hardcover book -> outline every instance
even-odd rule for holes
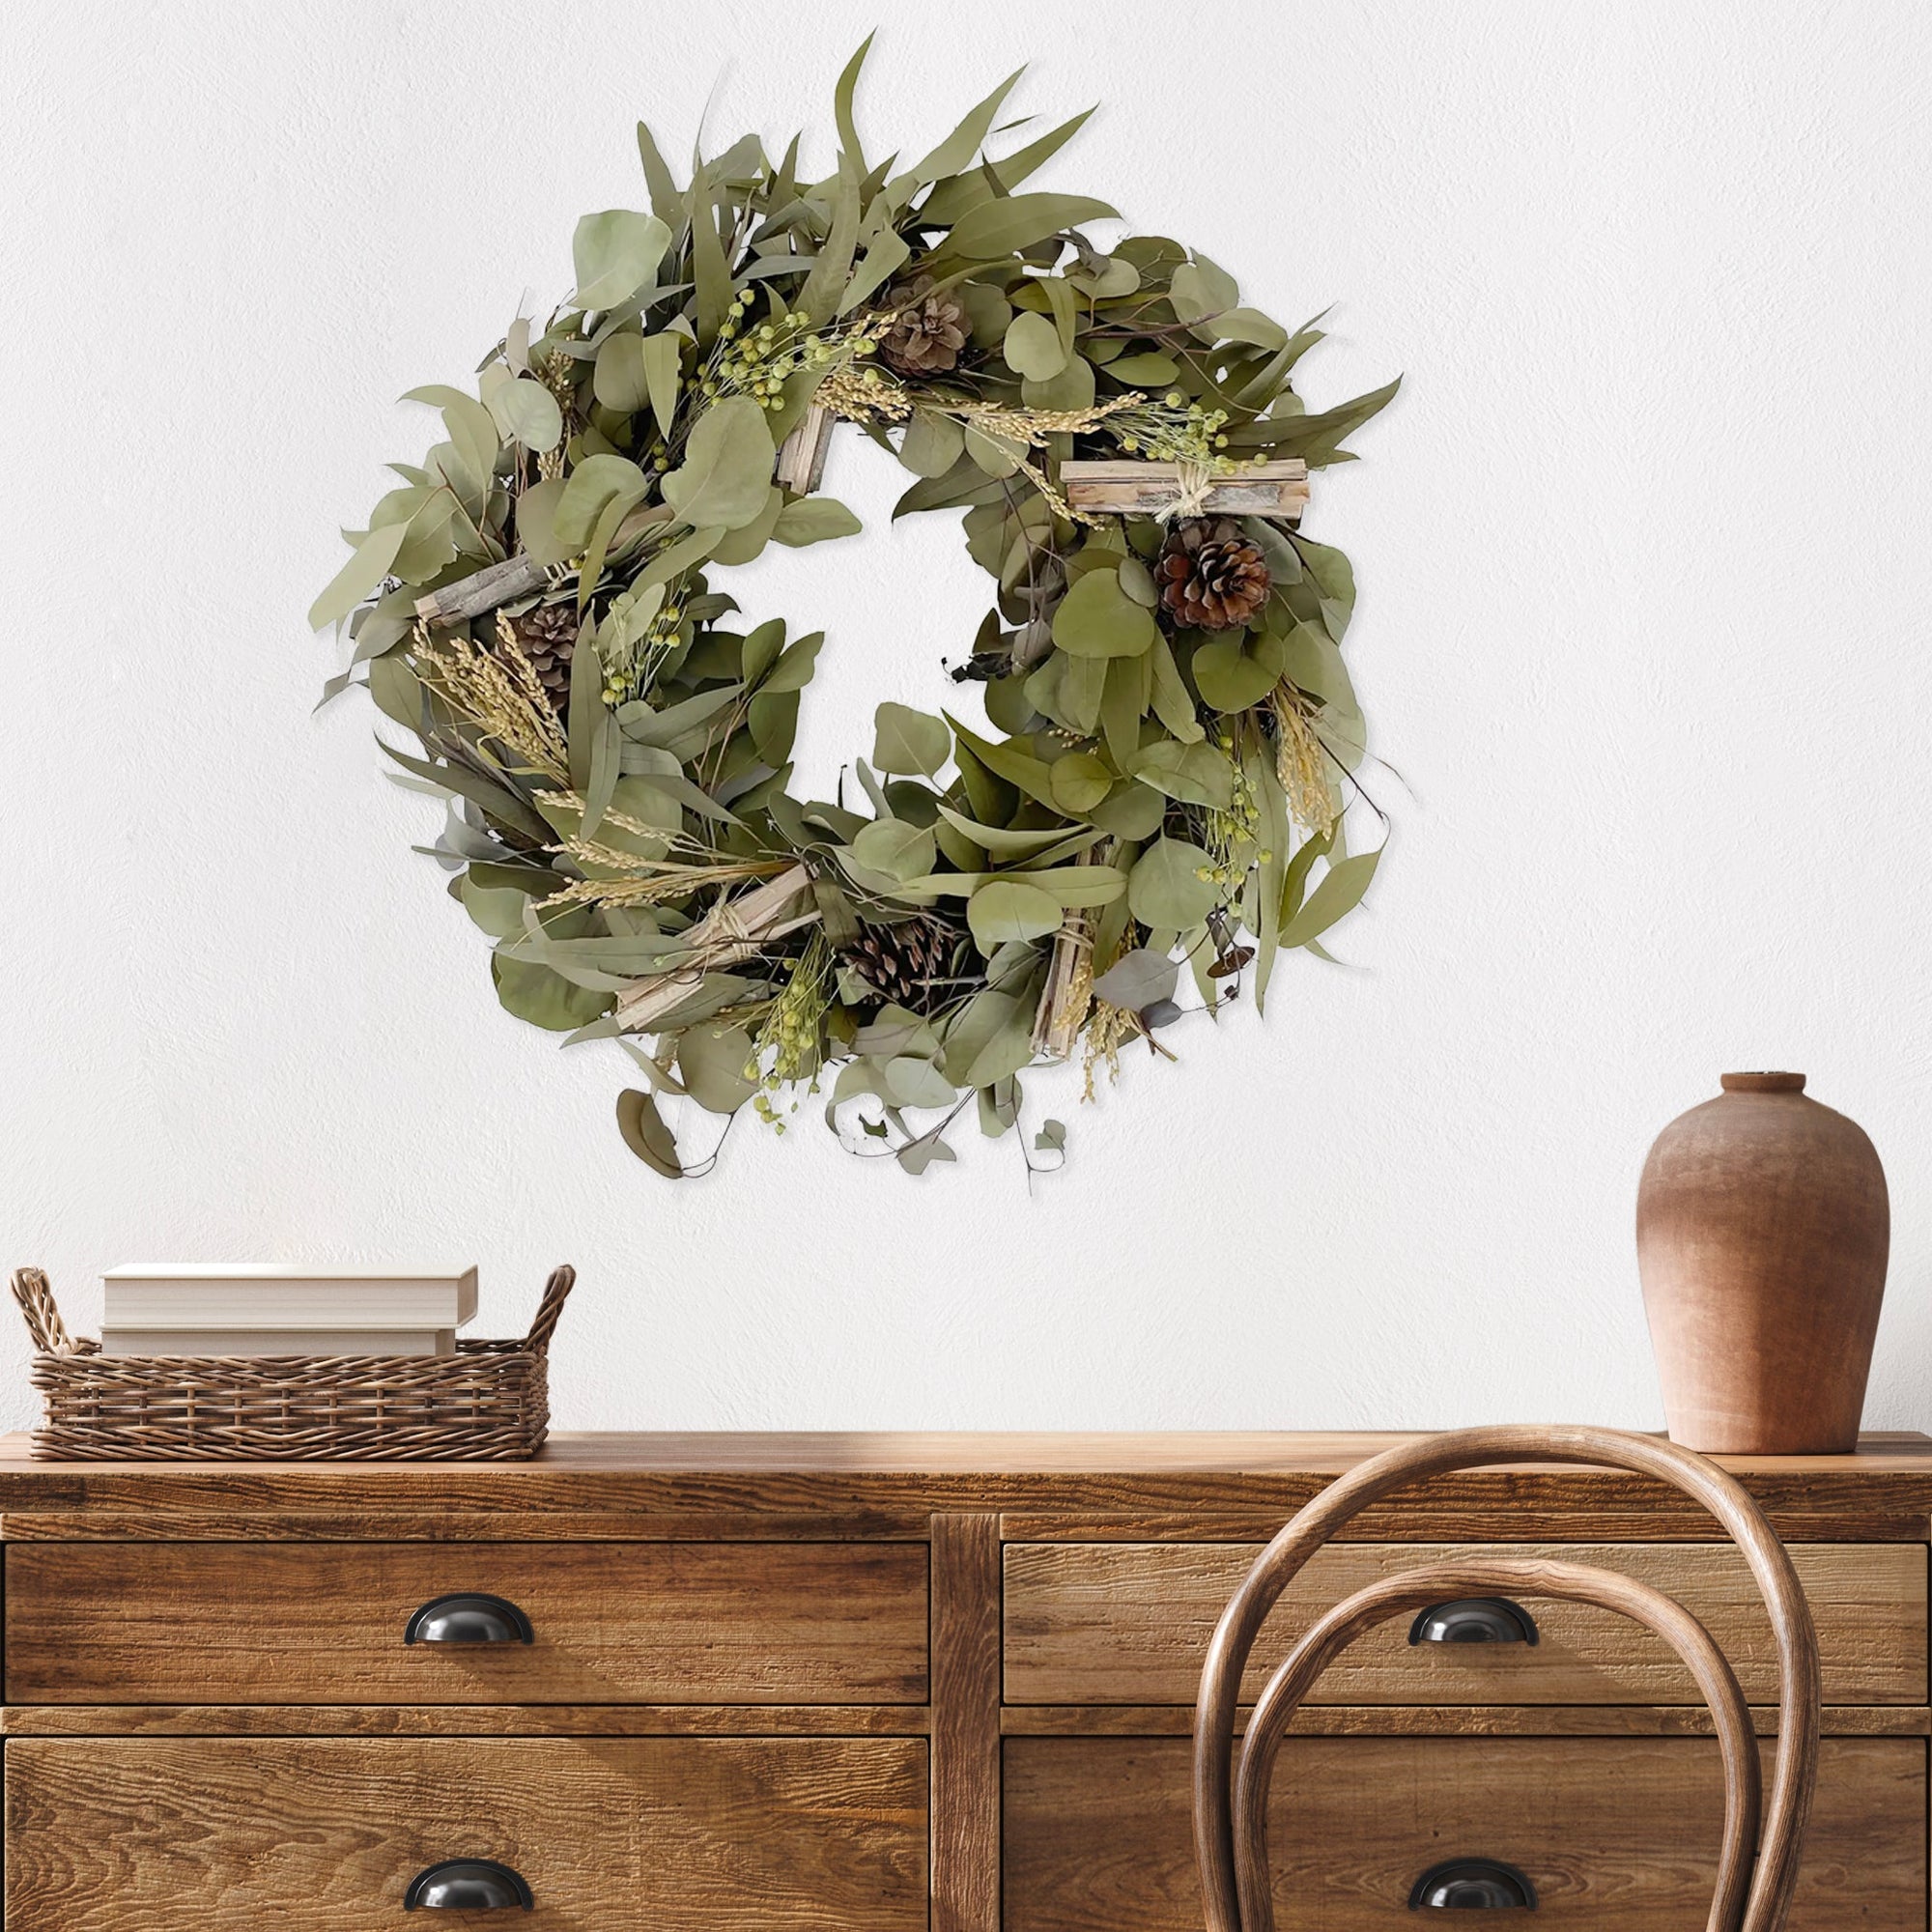
[[[457,1327],[474,1317],[478,1283],[474,1266],[355,1268],[275,1264],[195,1264],[142,1263],[115,1266],[104,1274],[104,1326],[117,1330],[199,1329],[244,1330],[438,1330]]]

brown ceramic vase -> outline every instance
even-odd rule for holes
[[[1644,1297],[1672,1441],[1707,1454],[1824,1454],[1848,1452],[1856,1446],[1887,1271],[1889,1231],[1889,1199],[1882,1164],[1866,1133],[1852,1121],[1805,1096],[1802,1073],[1762,1072],[1723,1074],[1721,1094],[1674,1120],[1659,1136],[1645,1163],[1638,1191],[1636,1242]]]

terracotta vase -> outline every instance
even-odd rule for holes
[[[1746,1454],[1845,1453],[1856,1446],[1886,1276],[1890,1229],[1884,1169],[1868,1137],[1854,1122],[1805,1096],[1802,1073],[1762,1072],[1723,1074],[1721,1095],[1680,1116],[1660,1134],[1645,1163],[1637,1196],[1637,1247],[1644,1297],[1672,1441],[1701,1452]]]

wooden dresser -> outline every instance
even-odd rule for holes
[[[401,1919],[411,1881],[448,1860],[495,1860],[527,1883],[535,1909],[521,1918],[450,1909],[450,1924],[525,1923],[560,1932],[1193,1932],[1199,1921],[1187,1808],[1190,1709],[1205,1638],[1257,1547],[1333,1474],[1395,1437],[1250,1435],[561,1436],[539,1463],[514,1465],[37,1465],[16,1437],[1,1445],[6,1932],[364,1932]],[[1719,1826],[1719,1764],[1691,1684],[1661,1642],[1601,1612],[1531,1602],[1539,1642],[1411,1643],[1395,1628],[1350,1653],[1298,1721],[1276,1788],[1281,1918],[1294,1932],[1398,1926],[1419,1872],[1452,1855],[1499,1859],[1530,1874],[1550,1916],[1629,1932],[1693,1932],[1703,1924]],[[1927,1932],[1927,1556],[1932,1440],[1873,1437],[1856,1458],[1732,1463],[1792,1547],[1822,1635],[1827,1744],[1794,1932]],[[1281,1624],[1435,1546],[1536,1545],[1637,1572],[1690,1605],[1719,1636],[1754,1701],[1775,1694],[1770,1633],[1740,1560],[1684,1497],[1617,1472],[1526,1467],[1448,1478],[1369,1513],[1300,1579]],[[522,1611],[533,1641],[405,1641],[422,1606],[477,1592]]]

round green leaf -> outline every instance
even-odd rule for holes
[[[841,538],[859,533],[863,526],[859,518],[846,505],[835,498],[820,497],[808,497],[785,504],[779,514],[773,532],[774,540],[786,547],[799,548],[822,541]]]
[[[1009,367],[1024,378],[1046,382],[1066,367],[1067,356],[1053,320],[1033,310],[1017,311],[1004,337],[1003,355]]]
[[[1060,901],[1051,894],[1015,878],[996,877],[976,889],[967,907],[969,926],[982,952],[990,954],[998,945],[1009,941],[1026,941],[1058,931],[1065,919]]]
[[[683,1033],[678,1043],[678,1065],[688,1094],[709,1112],[729,1115],[758,1091],[759,1081],[746,1071],[753,1057],[753,1041],[745,1029],[736,1026],[721,1028],[698,1025]]]
[[[671,237],[666,224],[654,215],[617,209],[584,215],[576,226],[573,242],[573,258],[578,286],[575,301],[582,309],[608,309],[629,298],[653,277]]]
[[[1229,759],[1216,748],[1203,741],[1184,745],[1170,739],[1159,739],[1142,749],[1127,762],[1131,776],[1167,796],[1187,803],[1225,810],[1233,803],[1234,772]]]
[[[900,449],[900,459],[904,467],[919,476],[930,478],[944,475],[958,460],[964,449],[964,430],[957,420],[930,411],[917,411],[906,428]]]
[[[733,396],[713,404],[698,420],[689,439],[682,465],[663,477],[663,498],[694,528],[718,526],[729,530],[753,522],[766,508],[775,454],[764,409],[750,396]]]
[[[609,337],[598,351],[593,369],[593,392],[597,403],[619,413],[632,413],[643,408],[649,396],[641,335],[626,330]]]
[[[641,502],[649,487],[639,467],[623,456],[599,453],[583,459],[571,473],[555,502],[552,525],[554,543],[565,547],[567,556],[583,552],[595,530],[613,504],[622,503],[625,509]]]
[[[930,872],[934,862],[936,845],[934,833],[890,817],[873,821],[861,829],[852,840],[851,852],[861,867],[902,883]]]
[[[1125,593],[1116,568],[1101,568],[1086,573],[1068,589],[1055,612],[1052,628],[1055,645],[1072,656],[1093,658],[1134,657],[1145,653],[1154,641],[1156,626],[1149,611]]]
[[[1128,906],[1136,920],[1148,926],[1186,931],[1201,923],[1220,901],[1220,890],[1211,878],[1202,876],[1211,868],[1210,857],[1199,844],[1164,836],[1151,844],[1136,862],[1128,881]]]
[[[497,384],[487,402],[496,423],[505,437],[514,440],[532,451],[543,452],[553,449],[562,437],[562,419],[560,408],[550,390],[535,381],[521,378]]]
[[[1195,651],[1192,666],[1195,682],[1203,700],[1220,712],[1246,710],[1265,696],[1282,675],[1287,656],[1281,639],[1237,631],[1209,640]]]
[[[1069,357],[1065,367],[1054,376],[1043,381],[1029,379],[1022,382],[1022,402],[1029,409],[1047,411],[1081,411],[1091,408],[1095,400],[1096,384],[1093,365],[1077,354]]]
[[[1114,775],[1096,755],[1085,753],[1070,753],[1055,761],[1049,768],[1048,786],[1056,807],[1073,816],[1082,816],[1101,802],[1113,787]]]
[[[557,506],[565,489],[565,480],[561,477],[541,480],[525,491],[516,500],[517,534],[522,546],[536,562],[546,565],[562,565],[575,553],[556,538],[554,525]]]
[[[952,733],[941,719],[891,701],[880,704],[875,711],[875,741],[872,762],[878,770],[891,774],[915,774],[931,777],[943,767],[952,750]]]
[[[577,986],[539,962],[506,958],[498,952],[492,957],[492,971],[500,1004],[515,1016],[540,1028],[555,1032],[571,1032],[602,1014],[612,1004],[612,993]]]

